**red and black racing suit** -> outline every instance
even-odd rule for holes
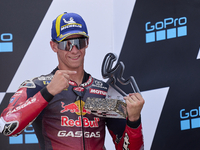
[[[1,119],[5,124],[3,131],[3,135],[11,136],[20,134],[31,122],[33,126],[40,144],[40,149],[45,150],[104,150],[105,129],[105,125],[107,126],[117,150],[138,150],[143,148],[143,138],[140,118],[137,122],[131,122],[127,119],[120,119],[100,117],[94,115],[83,107],[87,97],[92,97],[105,98],[109,86],[105,82],[95,79],[85,72],[82,84],[79,86],[74,82],[70,80],[70,86],[57,95],[53,96],[47,91],[46,86],[51,80],[54,74],[58,68],[55,68],[50,74],[42,76],[23,82],[17,92],[11,97],[9,105],[1,114]]]

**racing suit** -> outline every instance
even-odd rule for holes
[[[79,86],[73,81],[69,81],[69,87],[58,94],[54,96],[50,94],[46,88],[46,85],[51,82],[53,76],[58,68],[55,68],[50,74],[41,76],[24,82],[22,83],[17,91],[11,98],[8,107],[2,112],[0,120],[0,131],[7,136],[13,136],[18,135],[28,126],[32,124],[36,133],[40,146],[41,150],[104,150],[105,129],[105,125],[107,126],[117,150],[138,150],[143,148],[143,138],[140,118],[137,122],[131,122],[127,119],[122,119],[99,117],[94,115],[89,111],[84,108],[84,105],[87,97],[105,98],[109,85],[102,81],[96,79],[85,72],[82,84]]]

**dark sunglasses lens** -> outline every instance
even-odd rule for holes
[[[79,50],[87,46],[87,38],[78,38],[76,39],[71,39],[63,41],[59,43],[58,44],[58,48],[62,50],[71,51],[72,47],[75,45]]]
[[[87,46],[87,38],[83,38],[85,39],[80,39],[79,41],[80,49],[81,49]]]
[[[72,48],[72,43],[69,41],[63,41],[58,43],[58,48],[62,50],[70,51]]]
[[[65,43],[64,50],[69,51],[71,50],[72,46],[71,42],[70,41],[66,41]]]
[[[80,40],[82,39],[72,39],[68,41],[72,42],[71,43],[72,47],[75,45],[79,51],[81,49],[80,46]]]

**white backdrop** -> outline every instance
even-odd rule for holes
[[[135,5],[136,0],[94,0],[54,0],[51,5],[44,18],[34,38],[9,87],[7,92],[15,92],[19,86],[25,79],[29,79],[38,76],[42,74],[47,74],[53,70],[57,65],[57,58],[55,53],[51,49],[49,43],[51,39],[51,29],[52,21],[60,14],[64,12],[74,12],[80,14],[84,19],[87,25],[90,38],[89,46],[86,52],[85,63],[85,70],[91,74],[95,77],[103,80],[101,74],[101,67],[102,61],[104,57],[107,53],[112,52],[119,56],[123,43],[129,23],[131,15]],[[154,89],[150,91],[142,91],[142,94],[146,102],[142,111],[142,120],[145,146],[145,150],[149,150],[150,149],[153,138],[166,96],[169,89],[168,87],[160,89]],[[113,150],[114,146],[111,140],[111,138],[107,133],[106,138],[105,145],[108,150]]]

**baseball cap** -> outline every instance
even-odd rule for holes
[[[75,13],[68,13],[66,12],[60,15],[53,21],[52,26],[51,32],[52,40],[54,40],[58,42],[60,42],[66,38],[67,37],[74,34],[79,34],[89,38],[87,28],[85,22],[81,16]]]

